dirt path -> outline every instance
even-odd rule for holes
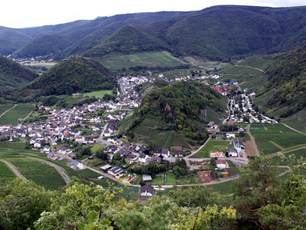
[[[251,133],[250,130],[250,124],[248,124],[247,127],[247,132],[250,137],[254,147],[255,151],[258,157],[259,155],[260,157],[260,153],[257,145],[254,138]]]
[[[1,162],[5,163],[16,176],[20,178],[25,179],[25,178],[14,165],[4,160],[0,160]]]
[[[280,123],[282,124],[286,127],[290,129],[303,135],[306,136],[306,134],[300,131],[295,129],[284,123]]]
[[[18,104],[14,104],[14,106],[10,108],[3,112],[0,116],[0,118],[9,111],[16,107]]]
[[[29,157],[32,159],[40,161],[51,166],[55,168],[61,176],[67,185],[68,183],[69,185],[70,179],[62,167],[56,164],[49,161],[37,158],[35,158]]]
[[[261,72],[264,72],[264,70],[262,70],[262,69],[250,66],[236,65],[237,66],[241,67],[245,67],[257,70]]]

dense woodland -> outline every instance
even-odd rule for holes
[[[203,134],[196,134],[199,128],[194,121],[206,122],[200,117],[201,111],[209,107],[217,111],[221,112],[225,110],[219,105],[218,101],[222,97],[209,88],[195,82],[178,82],[173,84],[154,90],[144,97],[141,107],[135,111],[133,115],[134,121],[132,125],[128,129],[128,134],[129,134],[148,117],[155,119],[162,120],[163,124],[160,125],[161,129],[168,130],[173,130],[181,132],[194,141],[204,141],[208,136],[207,132],[203,131]]]
[[[88,92],[96,90],[112,89],[114,85],[114,79],[110,75],[107,69],[98,63],[92,60],[81,57],[72,57],[67,60],[60,63],[51,68],[49,72],[39,77],[29,85],[25,86],[26,89],[41,89],[36,96],[61,95],[69,95],[73,93],[82,92]]]
[[[285,107],[289,107],[280,117],[286,117],[291,115],[297,112],[306,107],[306,65],[305,67],[306,59],[306,46],[302,46],[293,51],[286,53],[280,55],[275,58],[275,62],[267,69],[266,74],[268,77],[268,83],[261,92],[262,93],[271,90],[275,90],[273,97],[268,101],[269,106],[273,108],[278,107],[280,108]]]
[[[304,181],[306,177],[299,174],[299,168],[294,168],[287,179],[283,181],[277,175],[267,160],[263,158],[254,158],[248,165],[229,191],[233,192],[233,196],[223,196],[217,192],[214,192],[206,186],[175,189],[171,191],[165,196],[159,192],[151,199],[140,205],[138,199],[139,194],[128,193],[129,187],[114,187],[104,188],[100,186],[84,184],[76,179],[60,191],[48,191],[30,181],[25,182],[21,179],[16,179],[0,189],[0,228],[5,229],[79,229],[83,230],[112,229],[250,229],[305,229],[306,225],[305,221],[306,187]]]
[[[111,17],[104,17],[89,21],[78,21],[59,25],[22,29],[0,28],[0,54],[5,55],[13,53],[15,57],[34,57],[40,55],[48,55],[58,60],[77,54],[81,55],[85,53],[91,56],[102,56],[109,53],[125,53],[167,50],[178,56],[195,55],[212,60],[221,60],[228,61],[234,59],[240,59],[254,53],[265,54],[272,54],[287,51],[304,44],[306,37],[306,7],[277,8],[246,6],[215,6],[198,11],[188,12],[165,12],[118,15]],[[2,43],[7,45],[2,47]]]
[[[0,56],[0,94],[16,89],[19,86],[21,86],[34,80],[37,76],[36,74],[32,72],[27,68],[20,65],[13,61],[2,56]]]

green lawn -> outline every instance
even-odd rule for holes
[[[306,133],[306,109],[303,109],[297,113],[287,118],[283,119],[282,118],[282,122],[302,132]]]
[[[3,104],[5,105],[0,105],[0,115],[7,110],[13,107],[13,104]]]
[[[206,186],[212,189],[212,190],[216,192],[220,192],[222,194],[228,194],[232,193],[233,180],[232,182],[232,180],[230,181],[225,182],[221,183],[208,185]]]
[[[87,178],[97,178],[102,175],[98,173],[89,169],[85,169],[83,170],[78,171],[84,176]]]
[[[221,140],[211,139],[205,146],[194,155],[190,158],[208,158],[210,157],[210,153],[214,151],[221,151],[225,153],[226,152],[226,148],[229,147],[230,142],[227,140]]]
[[[84,93],[84,96],[93,97],[94,95],[94,97],[102,99],[105,94],[112,95],[112,90],[103,90],[99,91],[95,91],[88,93]]]
[[[26,117],[30,112],[33,108],[33,105],[31,104],[18,104],[17,106],[3,115],[0,119],[0,125],[3,124],[8,124],[17,125],[18,123],[18,119],[20,118],[22,119]]]
[[[6,164],[0,161],[0,186],[5,185],[7,182],[12,180],[16,178],[15,174],[12,172]]]

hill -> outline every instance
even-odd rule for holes
[[[28,69],[9,59],[2,56],[0,56],[0,94],[3,93],[13,90],[26,84],[34,80],[37,76],[37,75]]]
[[[128,135],[138,141],[144,141],[148,143],[152,143],[161,147],[159,144],[164,137],[162,136],[170,134],[169,132],[175,132],[175,134],[179,134],[184,140],[192,145],[197,145],[202,142],[207,138],[207,134],[205,130],[206,123],[204,114],[206,109],[212,108],[217,113],[221,116],[226,107],[226,102],[222,101],[225,97],[221,96],[202,84],[190,82],[178,82],[173,84],[158,88],[145,95],[141,106],[134,113],[128,129],[126,129]],[[204,132],[197,132],[199,130]],[[182,145],[184,141],[180,143]]]
[[[118,29],[115,33],[110,36],[99,45],[88,51],[84,56],[95,57],[102,57],[108,54],[113,53],[127,54],[145,52],[152,51],[169,50],[170,48],[166,43],[155,37],[153,37],[141,27],[134,25],[129,26],[125,26]]]
[[[80,21],[57,25],[23,29],[13,29],[0,27],[0,54],[6,55],[14,52],[14,57],[25,57],[37,55],[49,55],[57,60],[63,59],[75,54],[84,54],[92,56],[99,56],[111,53],[128,53],[167,50],[177,56],[186,56],[193,55],[212,60],[219,60],[229,61],[233,59],[240,59],[252,54],[271,54],[291,50],[305,43],[306,35],[306,6],[296,7],[277,8],[248,6],[224,6],[209,7],[200,11],[184,12],[163,12],[117,15],[110,17],[102,17],[94,20]],[[143,40],[147,40],[146,45]]]
[[[66,95],[78,92],[89,92],[97,90],[112,89],[114,85],[114,80],[110,76],[109,72],[105,67],[98,63],[92,60],[81,57],[72,57],[67,60],[63,61],[58,64],[54,66],[45,74],[39,77],[34,81],[23,89],[24,90],[30,89],[39,90],[37,94],[41,96],[46,95]]]
[[[275,57],[275,61],[269,66],[266,72],[266,76],[268,77],[268,81],[264,87],[260,90],[261,94],[267,93],[273,92],[272,97],[270,97],[266,104],[273,110],[269,112],[282,117],[287,117],[305,108],[306,106],[306,68],[305,64],[306,60],[306,46],[302,46],[292,51],[279,55]]]

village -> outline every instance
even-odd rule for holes
[[[96,143],[101,143],[105,144],[104,150],[108,155],[109,163],[100,167],[102,175],[115,180],[118,180],[127,173],[124,167],[112,163],[113,158],[117,155],[124,159],[127,165],[136,164],[140,165],[157,164],[162,164],[167,160],[170,165],[174,165],[177,159],[184,159],[190,171],[196,170],[201,183],[213,183],[218,178],[214,170],[202,170],[204,164],[209,164],[210,159],[214,159],[216,169],[222,171],[221,177],[225,179],[230,176],[224,169],[229,167],[228,161],[229,157],[237,165],[245,164],[248,162],[245,149],[245,145],[242,139],[237,138],[237,134],[245,132],[245,128],[241,127],[233,132],[220,133],[219,125],[212,122],[207,123],[207,128],[215,139],[228,139],[233,144],[223,152],[212,152],[208,158],[190,158],[200,149],[186,153],[182,146],[173,146],[173,150],[161,148],[150,149],[142,143],[130,143],[117,137],[118,133],[117,127],[117,123],[132,114],[132,109],[140,106],[141,102],[141,98],[134,89],[134,86],[148,82],[152,83],[155,79],[141,76],[128,77],[126,76],[119,79],[117,83],[119,87],[116,100],[114,101],[104,101],[98,100],[90,104],[85,104],[71,108],[60,108],[54,109],[48,106],[44,106],[40,105],[38,108],[40,112],[49,114],[48,118],[43,122],[38,123],[20,124],[16,126],[8,125],[4,125],[0,126],[0,132],[1,138],[8,138],[10,142],[20,138],[27,138],[30,145],[33,149],[39,150],[51,159],[68,161],[67,165],[76,170],[81,170],[89,167],[84,164],[84,161],[92,159],[94,155],[90,156],[82,161],[75,159],[75,154],[69,146],[60,147],[55,152],[54,148],[64,141],[71,141],[83,145],[92,145]],[[228,118],[224,119],[223,123],[233,124],[235,122],[271,122],[276,123],[277,121],[259,114],[252,106],[252,98],[255,94],[250,90],[245,90],[244,93],[228,97]],[[218,81],[217,85],[211,86],[204,84],[224,95],[228,95],[228,91],[233,89],[229,84]],[[184,81],[191,80],[195,81],[209,78],[209,76],[187,76],[187,77],[176,78],[175,81]],[[94,132],[90,135],[84,135],[80,127],[90,129]],[[109,114],[104,117],[93,115],[101,109]],[[139,177],[135,174],[133,177],[129,176],[125,182],[131,183]],[[152,181],[151,175],[145,175],[142,177],[144,182],[148,182]],[[218,75],[211,75],[210,77],[214,79],[218,79]],[[149,185],[145,187],[152,191]],[[233,84],[237,85],[236,80]]]

